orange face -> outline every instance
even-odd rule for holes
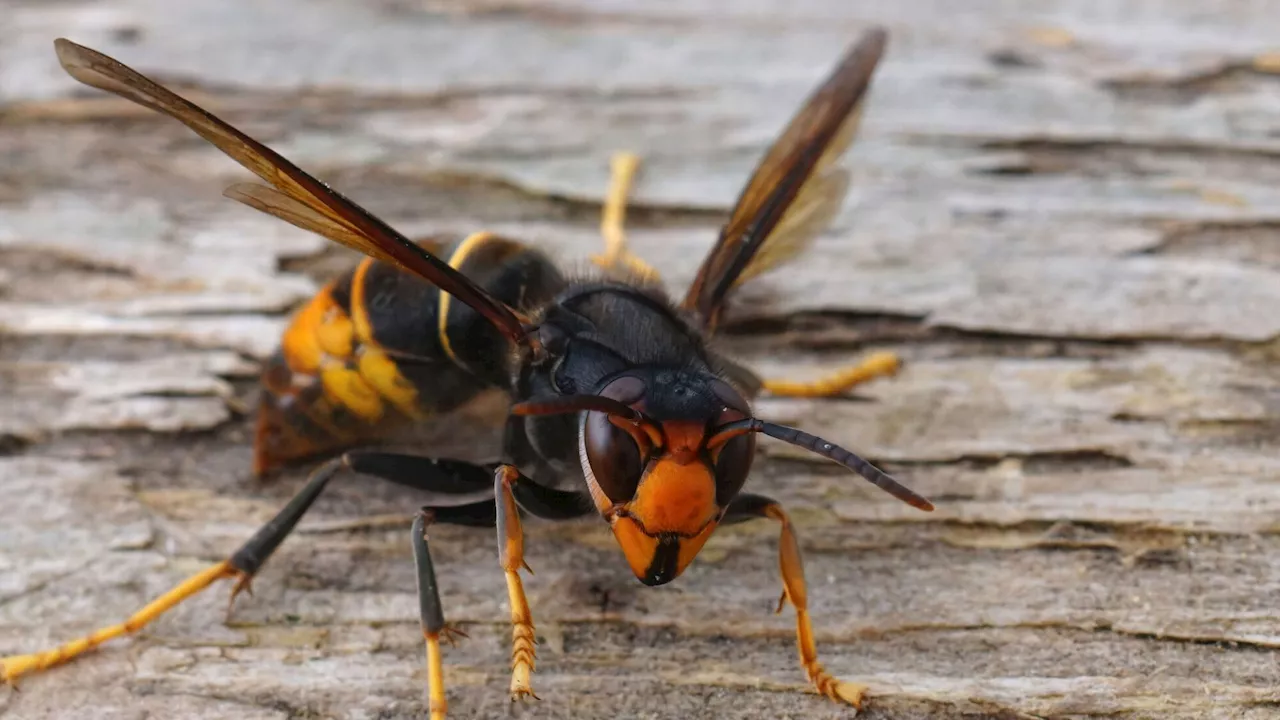
[[[590,411],[584,420],[580,440],[580,454],[588,485],[598,510],[608,522],[635,576],[647,585],[661,585],[678,577],[696,556],[715,529],[733,495],[741,487],[754,450],[754,437],[735,438],[717,447],[708,447],[708,422],[683,420],[637,424]],[[716,408],[713,417],[723,414]]]
[[[721,513],[716,497],[714,466],[707,462],[701,451],[704,438],[701,424],[688,422],[668,422],[661,425],[664,452],[652,458],[644,469],[632,499],[620,506],[613,503],[602,509],[634,573],[646,584],[663,584],[678,576],[698,552],[714,529]]]

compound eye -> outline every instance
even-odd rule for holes
[[[726,382],[717,379],[712,381],[711,387],[717,398],[728,408],[739,412],[739,417],[733,419],[741,419],[750,414],[750,405],[735,388]]]
[[[587,460],[596,483],[604,494],[614,503],[626,503],[634,497],[644,469],[642,454],[636,439],[630,432],[614,424],[606,414],[598,412],[588,412],[585,420],[583,444]]]
[[[642,432],[635,432],[617,424],[604,413],[588,412],[583,430],[583,445],[588,463],[598,486],[613,503],[624,503],[633,499],[644,470],[648,448]],[[644,381],[634,375],[624,375],[609,381],[598,394],[631,405],[643,397],[646,387]]]
[[[730,439],[722,445],[714,455],[717,505],[724,507],[739,493],[745,482],[754,458],[756,446],[756,438],[754,432]],[[732,385],[720,380],[713,380],[711,384],[712,390],[725,407],[714,422],[718,426],[745,419],[750,415],[750,405]]]
[[[756,437],[753,432],[732,438],[718,448],[714,456],[717,506],[725,507],[738,495],[745,483],[755,456],[756,444]],[[745,419],[746,415],[733,409],[726,409],[720,413],[717,424],[721,425]]]

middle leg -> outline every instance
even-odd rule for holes
[[[467,636],[462,632],[446,624],[444,617],[433,565],[428,546],[427,525],[435,519],[432,509],[424,508],[415,518],[411,531],[412,545],[416,568],[420,609],[420,618],[426,650],[430,720],[444,720],[447,710],[447,702],[444,690],[443,673],[443,662],[440,649],[441,639],[452,645],[457,636]]]
[[[506,577],[512,624],[511,696],[513,700],[529,697],[537,698],[531,687],[531,674],[536,666],[535,629],[519,571],[529,569],[523,558],[523,536],[520,517],[521,509],[543,519],[562,520],[584,516],[593,512],[594,506],[589,496],[584,493],[558,490],[544,486],[524,476],[511,464],[498,465],[493,474],[494,500],[447,508],[422,508],[422,525],[434,521],[496,527],[500,562]],[[415,528],[413,540],[418,564],[419,590],[424,631],[427,642],[429,678],[441,676],[438,639],[431,636],[432,628],[444,628],[438,593],[424,535]],[[443,705],[443,696],[432,695],[433,701]]]
[[[764,391],[779,397],[831,397],[840,395],[857,386],[877,378],[895,375],[901,367],[901,360],[894,352],[875,352],[858,363],[836,371],[824,377],[810,381],[793,381],[782,379],[767,379],[759,377],[754,371],[722,354],[713,354],[714,363],[718,370],[752,397]]]
[[[762,381],[763,389],[776,396],[785,397],[830,397],[840,395],[857,386],[879,377],[893,376],[901,368],[901,360],[896,354],[888,352],[877,352],[868,356],[858,363],[839,370],[825,377],[810,381],[793,381],[781,379]]]

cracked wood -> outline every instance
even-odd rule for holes
[[[888,24],[892,39],[853,155],[853,192],[845,210],[804,261],[754,282],[735,304],[723,348],[769,375],[816,376],[865,351],[893,349],[907,360],[903,373],[835,401],[762,400],[760,415],[803,425],[882,463],[939,505],[923,516],[778,443],[766,443],[750,485],[787,503],[803,542],[821,658],[837,676],[871,685],[868,718],[1271,717],[1280,698],[1280,535],[1277,531],[1278,294],[1276,61],[1280,8],[1238,3],[968,3],[963,14],[936,0],[874,5],[818,0],[745,4],[583,2],[161,2],[49,3],[16,0],[0,23],[0,389],[0,431],[0,654],[38,649],[119,617],[240,543],[300,485],[305,469],[260,486],[247,478],[254,366],[272,350],[289,310],[354,257],[217,197],[239,170],[175,125],[75,86],[56,67],[50,40],[60,34],[110,53],[181,88],[413,235],[490,229],[538,243],[577,269],[600,246],[595,227],[612,150],[635,149],[645,160],[631,216],[633,247],[682,289],[759,152],[844,45],[871,22]],[[26,719],[89,713],[242,718],[420,716],[425,706],[407,523],[421,497],[348,478],[338,481],[223,624],[224,595],[215,590],[177,610],[143,634],[0,694],[0,716]],[[776,528],[748,525],[721,530],[681,581],[659,590],[637,585],[599,522],[528,525],[529,593],[542,644],[536,687],[544,699],[523,717],[664,718],[848,717],[846,711],[804,693],[788,617],[776,617]],[[444,527],[432,534],[446,615],[473,636],[446,655],[451,715],[480,718],[507,712],[505,596],[490,534]],[[496,400],[402,441],[419,451],[480,459],[494,452]]]

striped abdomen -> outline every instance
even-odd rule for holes
[[[454,409],[489,387],[507,388],[510,381],[510,350],[507,340],[474,311],[424,281],[381,262],[367,259],[327,286],[294,315],[278,349],[263,369],[255,447],[254,472],[260,476],[293,460],[330,453],[354,445],[371,442],[400,425]],[[518,308],[544,303],[563,287],[564,281],[546,255],[516,242],[481,232],[449,247],[423,242],[432,253],[448,254],[450,262],[503,302]]]

